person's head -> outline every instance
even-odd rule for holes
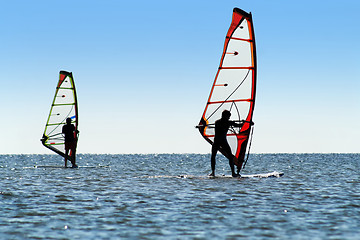
[[[67,118],[66,121],[67,124],[71,124],[71,118]]]
[[[230,111],[226,110],[225,109],[222,113],[222,118],[225,119],[230,119],[231,114]]]

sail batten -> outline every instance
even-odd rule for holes
[[[246,66],[244,67],[219,67],[220,70],[225,69],[223,70],[230,69],[241,69],[254,70],[254,67],[249,67],[251,66],[247,67]]]
[[[253,40],[251,39],[240,38],[234,37],[226,37],[226,39],[239,40],[240,41],[253,42]]]
[[[54,97],[43,135],[41,140],[43,145],[61,156],[65,156],[64,137],[62,133],[62,128],[65,123],[66,125],[66,119],[70,117],[75,127],[76,132],[78,132],[78,106],[75,85],[72,73],[64,71],[60,71],[59,78]],[[72,157],[72,153],[70,150],[69,156]],[[77,136],[74,137],[77,139]]]
[[[53,106],[61,106],[72,105],[76,105],[73,103],[67,103],[69,104],[64,103],[62,104],[53,104]]]
[[[245,121],[241,128],[234,128],[229,130],[227,137],[233,155],[239,159],[238,168],[240,168],[244,160],[246,153],[253,120],[253,112],[255,104],[256,82],[256,73],[257,69],[256,60],[256,51],[252,15],[238,8],[234,8],[231,24],[225,38],[224,47],[219,66],[215,78],[204,112],[198,125],[201,135],[211,144],[214,142],[215,130],[213,126],[215,121],[221,118],[221,114],[223,110],[229,110],[231,113],[231,120],[236,121]],[[219,149],[225,156],[226,154]]]
[[[215,104],[224,103],[239,102],[252,102],[255,100],[251,99],[238,99],[236,100],[232,100],[220,101],[208,102],[208,104]]]
[[[72,90],[72,88],[64,87],[59,87],[56,89],[61,89]]]

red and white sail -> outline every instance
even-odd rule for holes
[[[222,110],[229,110],[231,113],[231,120],[236,121],[246,120],[242,128],[234,127],[229,130],[227,134],[227,138],[233,154],[239,161],[234,163],[241,169],[247,151],[247,147],[252,126],[254,105],[255,104],[256,82],[256,55],[254,31],[252,17],[251,13],[248,13],[238,8],[234,8],[232,18],[232,22],[226,36],[223,53],[221,59],[219,68],[212,86],[209,98],[199,124],[199,130],[202,136],[211,144],[213,143],[215,131],[214,126],[215,121],[221,118]],[[227,153],[221,152],[225,155]]]
[[[47,122],[45,128],[42,139],[41,140],[44,146],[48,148],[61,156],[65,156],[65,148],[64,144],[65,138],[62,132],[62,128],[66,122],[66,118],[71,118],[72,125],[73,123],[77,133],[78,127],[78,108],[77,99],[74,80],[71,72],[60,71],[58,84],[57,85],[54,98],[51,107]],[[70,150],[69,156],[72,157],[73,154]],[[77,136],[74,137],[77,139]]]

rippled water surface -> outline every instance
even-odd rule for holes
[[[242,179],[224,178],[209,179],[205,176],[210,172],[210,155],[165,154],[163,155],[78,155],[78,165],[98,165],[109,166],[102,168],[33,168],[34,165],[63,165],[62,159],[54,155],[0,155],[0,197],[1,201],[0,230],[0,239],[211,239],[265,239],[269,238],[288,239],[360,239],[360,154],[252,154],[243,174],[265,173],[275,171],[284,172],[284,176],[277,178],[246,178]],[[217,175],[230,174],[229,167],[226,160],[218,155]],[[179,178],[178,175],[190,175],[195,177]]]

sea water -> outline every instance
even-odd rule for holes
[[[243,174],[267,173],[274,171],[284,172],[284,176],[277,178],[218,178],[212,179],[205,177],[210,171],[210,155],[186,154],[116,155],[78,155],[77,163],[81,166],[109,166],[100,168],[34,168],[35,165],[63,165],[63,159],[56,155],[0,155],[0,239],[250,239],[360,239],[360,154],[251,154]],[[219,154],[215,171],[218,176],[231,174],[228,161]],[[196,177],[182,178],[178,175],[190,175]]]

